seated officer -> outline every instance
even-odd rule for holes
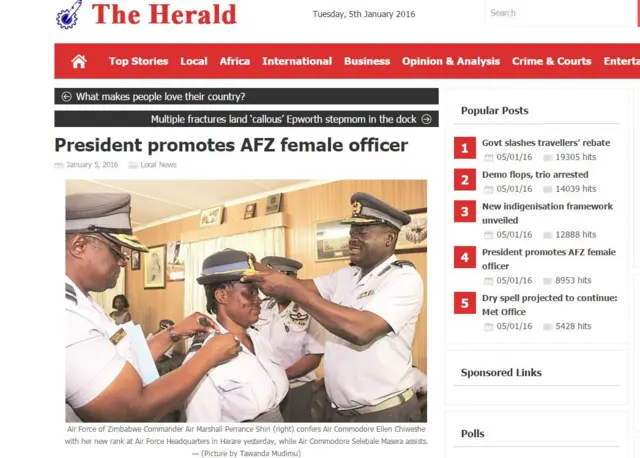
[[[286,395],[289,387],[286,374],[268,343],[253,326],[259,320],[261,300],[256,286],[238,282],[243,275],[254,273],[254,264],[249,254],[241,251],[228,250],[216,253],[206,258],[203,264],[202,276],[197,279],[199,284],[204,285],[208,312],[216,315],[220,334],[233,336],[240,342],[241,351],[237,358],[209,371],[185,403],[186,422],[283,422],[278,406]],[[202,343],[196,338],[185,360],[185,364],[189,364],[190,360],[197,357]],[[214,337],[210,335],[204,341],[204,346]]]
[[[256,325],[263,336],[269,341],[274,352],[285,369],[290,382],[288,395],[280,406],[285,422],[311,422],[312,384],[317,378],[315,370],[320,364],[324,350],[324,329],[306,312],[293,302],[287,300],[279,302],[274,299],[263,301],[260,319]],[[297,261],[283,257],[264,257],[261,262],[280,272],[295,277],[303,265]]]
[[[209,369],[236,356],[240,348],[232,337],[223,336],[210,340],[207,346],[190,363],[146,385],[142,381],[135,351],[125,330],[113,322],[101,307],[91,300],[90,292],[102,292],[115,286],[122,267],[126,266],[128,256],[121,249],[148,251],[132,234],[130,211],[130,196],[126,194],[77,194],[66,197],[66,305],[65,309],[66,329],[65,367],[66,373],[66,421],[123,422],[159,420],[180,405]],[[151,356],[157,360],[176,342],[197,332],[208,331],[215,324],[200,314],[194,314],[154,336],[148,343]]]
[[[293,301],[305,310],[328,331],[325,347],[324,377],[327,393],[334,409],[331,418],[332,422],[405,422],[421,420],[420,406],[413,391],[412,346],[417,320],[422,307],[424,292],[422,278],[411,263],[397,260],[394,252],[400,229],[411,221],[411,217],[368,194],[356,193],[351,197],[352,215],[342,223],[351,225],[349,242],[350,266],[329,275],[312,280],[299,281],[276,271],[267,271],[247,276],[242,280],[254,282],[267,296]]]

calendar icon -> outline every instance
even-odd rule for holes
[[[487,332],[492,332],[494,330],[494,326],[493,323],[485,323],[484,326],[484,330]]]
[[[494,187],[492,186],[485,186],[484,189],[484,193],[487,194],[493,194],[494,190]]]
[[[494,160],[494,155],[492,154],[485,154],[484,157],[484,161],[487,162],[493,162]]]
[[[493,286],[494,284],[494,279],[491,277],[486,277],[484,280],[484,285],[487,286]]]
[[[493,240],[494,238],[494,233],[490,231],[486,231],[484,234],[485,241],[486,240]]]

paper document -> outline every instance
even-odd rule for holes
[[[136,325],[131,322],[127,322],[122,326],[127,333],[130,340],[131,349],[137,361],[140,374],[144,385],[147,385],[155,380],[159,378],[159,374],[147,342],[140,325]]]

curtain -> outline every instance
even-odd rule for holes
[[[96,303],[102,307],[107,314],[111,313],[113,311],[112,307],[113,299],[116,295],[125,294],[125,284],[126,268],[121,268],[121,269],[116,286],[113,288],[100,293],[96,293],[92,292],[90,294]]]
[[[265,256],[285,256],[285,246],[284,227],[275,228],[207,240],[199,242],[184,244],[185,252],[185,283],[184,314],[185,318],[195,312],[206,313],[206,300],[204,288],[195,281],[200,275],[205,258],[219,251],[229,248],[253,253],[258,261]]]

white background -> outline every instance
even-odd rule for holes
[[[53,110],[53,42],[419,42],[639,42],[634,2],[627,2],[613,18],[609,14],[611,3],[579,2],[558,24],[575,24],[579,27],[487,27],[485,2],[471,0],[444,2],[395,2],[393,6],[414,9],[421,15],[412,22],[365,23],[313,21],[309,7],[295,2],[241,2],[238,7],[238,26],[229,27],[157,27],[89,26],[86,5],[82,6],[80,26],[65,33],[55,26],[55,14],[72,2],[47,2],[46,8],[29,7],[21,10],[20,20],[7,21],[3,30],[4,94],[6,107],[3,118],[3,232],[5,243],[5,261],[1,271],[5,279],[5,297],[9,314],[5,323],[6,349],[20,355],[1,382],[5,395],[3,437],[8,438],[6,449],[29,456],[72,452],[62,448],[63,425],[61,395],[63,388],[63,330],[58,300],[63,273],[58,261],[64,255],[61,240],[64,185],[61,177],[54,174],[51,165]],[[612,414],[574,415],[587,425],[552,414],[540,421],[527,414],[514,423],[512,413],[502,414],[485,409],[478,415],[483,422],[497,417],[502,425],[519,424],[536,439],[539,425],[556,425],[564,437],[600,438],[604,444],[629,442],[618,449],[621,457],[631,448],[631,424],[625,420],[626,408]],[[445,373],[444,356],[445,290],[434,287],[429,289],[429,408],[430,454],[442,457],[444,449],[444,387]],[[424,170],[429,182],[430,240],[444,239],[445,221],[444,177],[452,171],[445,170],[442,144],[450,141],[443,127],[440,138],[412,156],[414,171]],[[632,88],[634,81],[446,81],[428,81],[423,84],[448,88],[576,88]],[[435,243],[430,246],[428,285],[444,285],[445,248]],[[357,160],[358,169],[365,178],[391,178],[379,163]],[[215,81],[216,86],[274,85],[291,86],[289,81],[252,82],[240,81]],[[299,165],[291,161],[274,178],[299,178]],[[365,81],[362,85],[406,87],[403,81]],[[472,419],[468,413],[460,414],[452,407],[446,417]],[[114,450],[93,450],[94,456],[110,456]],[[147,86],[168,86],[173,82],[155,80]],[[274,172],[259,165],[245,174],[253,177],[256,170]],[[203,1],[182,2],[200,8],[210,4]],[[212,167],[210,177],[222,176],[218,167]],[[593,456],[619,456],[606,450]],[[388,3],[367,1],[366,5],[380,4],[385,10]],[[91,85],[99,86],[113,83],[95,80]],[[333,81],[338,87],[357,83]],[[323,9],[330,9],[331,2],[321,2]],[[118,178],[134,178],[134,174],[122,174]],[[449,422],[448,436],[456,431]],[[545,453],[547,457],[571,455]],[[440,103],[448,103],[445,91]],[[620,173],[631,170],[621,164]],[[577,4],[569,1],[552,5]],[[559,421],[547,423],[554,415]],[[343,2],[333,2],[343,10]],[[486,456],[451,454],[447,456]],[[188,82],[172,83],[182,87]],[[135,6],[143,2],[125,2]],[[285,131],[277,128],[274,135]]]

